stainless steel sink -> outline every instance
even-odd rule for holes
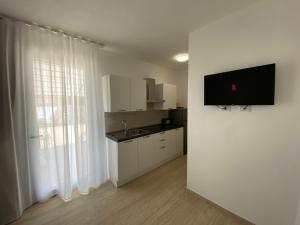
[[[149,131],[141,129],[128,129],[130,130],[126,130],[128,131],[123,133],[127,136],[136,136],[145,134],[149,133]]]

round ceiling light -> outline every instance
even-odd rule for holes
[[[180,53],[182,54],[175,55],[174,58],[176,61],[181,62],[185,62],[189,60],[189,57],[188,53]]]

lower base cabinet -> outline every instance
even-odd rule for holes
[[[183,154],[183,128],[179,128],[157,133],[121,142],[117,142],[107,139],[109,175],[110,179],[116,187],[118,187],[142,175]]]
[[[138,138],[138,148],[139,168],[139,172],[142,172],[147,170],[157,163],[157,151],[156,153],[157,145],[157,141],[158,137],[157,134],[152,134],[154,135],[149,135]]]
[[[125,180],[126,178],[134,176],[137,172],[139,167],[138,150],[138,140],[136,139],[130,139],[132,140],[125,141],[118,144],[118,179],[121,180]]]
[[[183,128],[179,128],[171,130],[168,133],[168,140],[173,140],[169,142],[168,145],[170,152],[168,153],[172,156],[173,155],[178,155],[183,153]]]

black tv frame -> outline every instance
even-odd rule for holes
[[[223,72],[215,74],[205,75],[204,78],[204,105],[208,106],[211,105],[227,106],[240,105],[275,105],[275,86],[276,64],[270,64],[252,67],[246,68],[230,71]],[[269,83],[264,83],[259,86],[261,93],[264,87],[266,87],[262,85],[267,85],[269,89],[267,93],[269,95],[263,96],[266,98],[255,102],[251,99],[247,95],[245,91],[238,95],[227,89],[230,88],[226,85],[235,85],[234,83],[242,82],[250,78],[251,80],[251,73],[263,72],[264,69],[268,72],[268,76],[273,76],[269,80],[265,79],[259,80],[258,81],[268,82]],[[207,89],[207,85],[208,79],[216,81],[220,80],[221,84],[220,88],[226,87],[227,90],[223,90],[223,96],[218,99],[224,99],[218,103],[217,98],[212,98],[208,99],[209,91]],[[240,79],[239,77],[244,75],[247,76],[245,79]],[[241,102],[241,98],[245,98],[244,102]],[[244,89],[249,89],[250,87]],[[223,83],[221,82],[223,79]],[[218,78],[221,77],[222,79]]]

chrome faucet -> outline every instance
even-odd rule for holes
[[[122,120],[122,124],[124,125],[124,134],[126,135],[128,131],[127,124],[126,120]]]

